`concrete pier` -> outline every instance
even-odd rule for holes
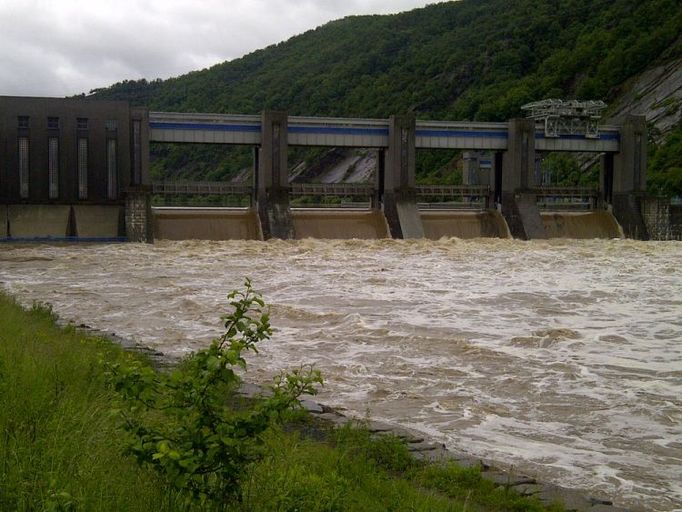
[[[267,111],[262,114],[261,137],[261,146],[258,157],[258,165],[256,181],[257,193],[257,210],[261,225],[263,236],[266,240],[271,238],[290,239],[295,239],[294,227],[289,207],[288,167],[287,163],[288,145],[287,133],[288,129],[288,116],[286,112],[276,111]]]
[[[646,187],[647,143],[646,119],[642,116],[627,116],[621,129],[620,138],[620,152],[613,155],[612,162],[613,167],[610,169],[611,162],[609,158],[604,159],[605,168],[603,172],[603,180],[611,185],[611,203],[613,207],[613,213],[620,224],[626,237],[644,240],[649,240],[649,234],[642,213]]]
[[[138,186],[129,188],[126,193],[125,216],[125,229],[127,237],[130,242],[141,242],[152,243],[154,240],[154,229],[151,204],[151,197],[149,187]]]
[[[501,195],[502,215],[506,218],[512,237],[526,240],[531,239],[543,239],[547,237],[536,201],[536,196],[529,191],[535,186],[534,168],[535,164],[535,121],[528,119],[514,119],[509,122],[508,133],[508,147],[502,158],[501,187]]]
[[[416,135],[415,131],[416,121],[414,115],[391,116],[389,120],[389,136],[383,180],[383,208],[392,238],[402,239],[424,238],[424,230],[416,201],[416,178],[415,171]]]

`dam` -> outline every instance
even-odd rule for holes
[[[413,114],[396,115],[386,119],[361,119],[296,117],[280,111],[265,111],[260,116],[150,112],[143,108],[131,108],[126,102],[71,99],[0,97],[0,165],[0,240],[147,241],[158,239],[256,240],[318,238],[345,239],[377,239],[509,237],[523,239],[617,237],[648,239],[670,231],[671,206],[646,197],[646,125],[643,118],[630,115],[620,127],[596,126],[592,102],[573,102],[560,111],[571,110],[570,129],[562,131],[563,124],[537,118],[513,119],[506,123],[488,123],[417,120]],[[253,148],[253,181],[249,183],[193,183],[151,182],[149,171],[149,144],[178,143],[249,146]],[[290,147],[368,148],[377,153],[377,165],[371,183],[312,184],[290,182],[286,158]],[[473,150],[493,162],[482,184],[471,184],[466,169],[464,186],[418,185],[415,174],[416,150]],[[536,177],[536,154],[555,151],[601,154],[601,179],[597,188],[541,186]],[[250,205],[242,210],[152,208],[152,196],[206,194],[240,195]],[[293,199],[318,196],[366,200],[367,208],[304,210]],[[432,204],[433,196],[448,197],[447,204]],[[580,211],[565,211],[565,206],[588,205]]]

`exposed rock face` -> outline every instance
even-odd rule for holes
[[[614,112],[610,115],[607,124],[621,124],[626,114],[644,115],[648,123],[652,123],[655,129],[652,135],[658,140],[682,120],[682,59],[676,59],[666,64],[652,68],[633,79],[627,92],[616,102]]]
[[[376,166],[377,155],[375,151],[364,149],[355,149],[333,148],[317,160],[308,165],[303,162],[297,166],[290,175],[290,182],[351,183],[371,182]]]

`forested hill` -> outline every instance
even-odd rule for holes
[[[457,120],[505,120],[520,114],[519,107],[527,102],[550,97],[602,99],[609,103],[621,95],[627,81],[654,65],[682,58],[682,8],[679,0],[465,0],[437,4],[399,14],[382,16],[354,16],[335,21],[239,59],[164,81],[126,81],[92,93],[100,99],[127,99],[160,111],[258,113],[265,109],[286,109],[293,115],[385,117],[392,114],[414,110],[421,119],[438,118]]]
[[[442,3],[396,15],[350,17],[330,23],[281,43],[211,68],[164,81],[127,81],[95,92],[99,98],[125,98],[158,110],[257,113],[266,108],[281,108],[300,115],[379,116],[414,110],[422,117],[436,116],[454,119],[502,120],[519,114],[518,107],[525,102],[548,97],[600,98],[608,101],[618,94],[621,84],[657,61],[682,56],[682,10],[679,0],[464,0]]]

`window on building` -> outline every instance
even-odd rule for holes
[[[87,199],[88,193],[88,138],[78,138],[78,156],[77,154],[78,161],[78,198],[82,200]]]
[[[118,125],[117,120],[107,120],[105,123],[105,127],[107,131],[117,131]]]
[[[117,199],[118,184],[117,175],[117,143],[115,139],[109,139],[107,142],[107,162],[108,184],[108,199]]]
[[[48,117],[47,120],[47,128],[50,129],[59,129],[59,117]]]
[[[28,129],[29,127],[29,116],[18,116],[18,128],[21,129]]]
[[[136,185],[141,184],[141,150],[142,152],[141,143],[141,120],[133,120],[133,178],[132,183]]]
[[[59,195],[59,139],[56,137],[50,137],[48,140],[48,169],[49,191],[49,199],[57,199]]]
[[[79,118],[81,117],[77,118],[77,129],[80,130],[87,130],[88,128],[88,118]]]
[[[19,155],[19,175],[20,197],[26,200],[29,196],[29,141],[28,137],[19,137],[18,141]]]

